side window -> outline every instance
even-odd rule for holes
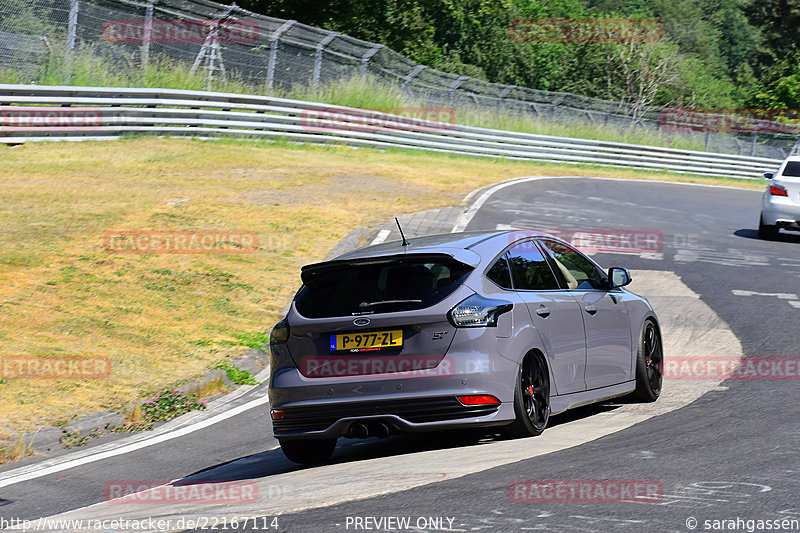
[[[509,250],[508,256],[515,283],[515,288],[526,290],[543,290],[560,289],[554,275],[542,253],[533,241],[527,241],[516,245]]]
[[[512,285],[508,262],[506,253],[496,260],[494,264],[489,269],[486,274],[486,277],[501,287],[507,289],[512,289]]]
[[[600,290],[606,288],[605,277],[591,261],[574,249],[563,244],[547,240],[542,242],[550,254],[567,283],[568,288],[572,289],[587,290],[597,289]]]

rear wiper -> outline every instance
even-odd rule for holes
[[[422,303],[422,300],[418,299],[404,299],[399,300],[389,300],[373,302],[362,302],[358,305],[360,309],[366,309],[379,306],[386,305],[398,304],[417,303]]]

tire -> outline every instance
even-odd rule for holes
[[[516,417],[515,421],[507,427],[507,433],[513,437],[528,437],[540,435],[544,430],[548,422],[550,414],[550,393],[548,369],[542,357],[536,353],[531,353],[524,358],[518,373],[515,388],[514,410]]]
[[[641,402],[654,402],[659,396],[661,391],[663,378],[663,346],[661,337],[657,324],[649,318],[643,326],[637,354],[636,373],[636,388],[633,395],[635,399]]]
[[[779,228],[775,225],[768,225],[764,223],[762,214],[759,221],[759,225],[758,232],[759,238],[766,240],[773,240],[777,238],[779,232]]]
[[[332,454],[336,445],[337,439],[279,439],[279,443],[284,454],[290,461],[300,464],[317,464],[322,463],[328,460]]]

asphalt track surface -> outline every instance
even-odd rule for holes
[[[800,520],[798,381],[794,379],[731,380],[688,406],[572,448],[392,494],[279,516],[277,531],[411,530],[509,531],[759,531],[757,520]],[[741,342],[747,357],[800,356],[800,245],[800,235],[785,233],[776,241],[761,241],[756,234],[761,192],[728,188],[617,180],[546,179],[515,184],[495,192],[468,223],[467,230],[513,227],[571,231],[595,229],[658,230],[663,236],[661,249],[637,255],[600,253],[594,257],[602,264],[624,266],[632,269],[673,271],[723,319]],[[244,458],[237,471],[241,480],[303,469],[285,460],[271,436],[266,408],[257,408],[191,434],[120,456],[0,488],[0,517],[7,519],[53,515],[102,501],[105,480],[177,479],[196,472],[206,479],[218,465]],[[519,479],[597,479],[654,480],[663,485],[664,496],[657,500],[617,503],[518,503],[509,498],[509,483]],[[358,468],[358,463],[422,451],[452,448],[463,462],[487,440],[483,435],[462,434],[345,442],[337,450],[334,460]],[[605,407],[587,407],[553,419],[555,425],[576,419],[592,420]],[[406,516],[412,525],[407,529],[377,527],[379,519]],[[272,517],[257,528],[226,528],[230,531],[264,531]],[[712,520],[734,520],[725,525]]]

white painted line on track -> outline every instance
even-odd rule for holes
[[[731,294],[738,296],[745,296],[747,297],[752,296],[775,297],[782,300],[798,300],[798,295],[791,293],[765,293],[754,291],[733,289]]]
[[[456,223],[451,231],[456,232],[464,231],[468,225],[487,200],[496,192],[510,186],[521,183],[546,179],[552,179],[556,177],[549,177],[536,176],[517,178],[511,180],[505,181],[491,187],[478,196],[477,200],[467,207],[462,215],[457,219]],[[569,179],[567,176],[563,179]]]
[[[648,183],[661,183],[675,185],[703,187],[722,188],[741,190],[755,190],[747,188],[723,185],[691,183],[670,181],[617,178],[611,178],[584,176],[529,176],[527,177],[513,178],[490,187],[480,194],[476,200],[468,206],[459,218],[451,231],[456,232],[464,231],[468,225],[486,201],[494,194],[498,191],[510,186],[522,183],[550,179],[584,179],[614,181]],[[473,191],[465,197],[462,203],[468,203],[476,193]]]
[[[245,403],[228,409],[218,414],[183,427],[144,439],[135,440],[127,444],[111,443],[107,446],[101,448],[81,450],[72,454],[49,461],[28,466],[6,472],[0,475],[0,488],[27,481],[76,467],[135,451],[190,434],[240,414],[246,411],[269,403],[268,397],[264,395]],[[251,389],[243,387],[220,400],[231,400],[230,396],[238,397]],[[254,376],[258,382],[268,378],[268,368]],[[199,413],[193,412],[183,416],[190,417]]]
[[[12,471],[0,480],[0,488],[21,482],[26,481],[68,469],[131,452],[193,433],[258,406],[268,404],[269,400],[264,396],[189,426],[142,441],[137,442],[106,451],[56,464],[33,471],[20,474],[16,474]]]
[[[388,237],[391,234],[391,230],[383,229],[385,230],[380,230],[380,231],[371,243],[371,245],[375,245],[383,243]]]

